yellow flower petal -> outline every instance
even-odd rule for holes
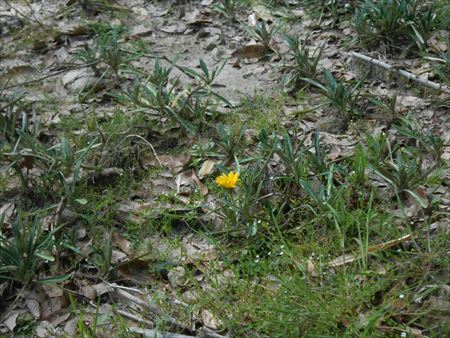
[[[239,173],[236,173],[232,171],[227,174],[223,174],[217,177],[216,180],[216,184],[226,189],[230,189],[230,190],[235,188],[239,179]]]

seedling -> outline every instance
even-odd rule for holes
[[[222,101],[231,105],[227,100],[213,90],[213,84],[219,75],[225,64],[224,63],[216,67],[212,70],[208,69],[204,61],[200,60],[200,71],[185,67],[175,65],[176,59],[172,62],[170,67],[166,68],[162,67],[158,58],[155,62],[154,72],[144,80],[140,82],[138,80],[133,90],[129,90],[125,95],[117,94],[114,96],[123,101],[130,101],[139,107],[148,108],[154,111],[160,116],[168,116],[175,121],[187,131],[193,134],[197,129],[197,124],[203,125],[207,123],[207,111],[212,103],[218,100]],[[177,79],[171,79],[169,75],[174,67],[176,67],[189,77],[194,80],[185,90],[176,94]]]
[[[258,21],[255,27],[251,28],[247,27],[246,29],[250,35],[251,35],[264,47],[268,50],[269,50],[269,46],[273,36],[277,31],[280,28],[273,26],[269,28],[271,29],[269,29],[264,21]]]
[[[405,53],[410,49],[413,42],[422,50],[426,45],[427,37],[433,29],[436,16],[432,7],[427,7],[423,5],[417,0],[384,0],[378,1],[368,0],[364,0],[356,10],[353,20],[360,42],[368,47],[371,47],[380,42],[387,44],[391,47],[401,50]]]
[[[283,67],[287,74],[285,81],[285,84],[290,92],[301,89],[303,87],[308,85],[309,83],[303,79],[307,78],[312,79],[317,79],[317,67],[324,49],[325,45],[323,45],[312,52],[306,45],[309,40],[303,41],[299,40],[298,38],[291,35],[286,35],[285,38],[288,44],[289,48],[288,56],[292,58],[294,62],[292,65],[287,65]]]
[[[38,281],[37,277],[40,270],[45,263],[54,261],[54,257],[51,253],[54,245],[54,234],[60,230],[61,226],[48,233],[44,232],[41,220],[37,217],[33,219],[26,219],[20,211],[17,219],[11,225],[11,237],[8,238],[0,232],[0,280],[10,280],[19,282],[25,286],[34,281]],[[4,219],[0,214],[0,222],[2,225]],[[45,282],[50,282],[51,278],[47,278]]]
[[[326,69],[326,83],[322,84],[315,80],[305,78],[304,80],[320,89],[322,93],[327,99],[331,106],[333,106],[339,113],[344,120],[346,124],[355,116],[360,115],[357,104],[359,96],[359,90],[362,83],[362,80],[357,83],[352,87],[350,87],[344,83],[336,79],[330,71]]]
[[[235,19],[238,10],[241,5],[240,0],[223,0],[219,3],[214,5],[213,9],[224,16],[225,18],[230,19]]]

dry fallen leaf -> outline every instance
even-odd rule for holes
[[[441,30],[442,31],[436,31],[431,33],[430,36],[427,41],[427,45],[430,49],[432,51],[436,53],[446,52],[447,51],[447,47],[446,38],[450,37],[449,36],[449,33]]]
[[[5,82],[13,80],[18,80],[23,81],[25,80],[35,73],[36,70],[31,66],[29,65],[19,65],[11,67],[2,73],[0,73],[0,81]]]
[[[132,246],[131,242],[116,232],[113,232],[112,235],[112,243],[121,249],[124,253],[128,255],[132,255],[133,253],[131,247]]]
[[[269,52],[273,52],[269,47],[261,45],[249,45],[238,49],[231,54],[233,57],[244,58],[252,59],[253,58],[260,58],[264,56]]]
[[[214,171],[217,161],[211,160],[208,160],[204,161],[198,173],[199,178],[202,179],[207,176],[212,174]]]
[[[316,274],[316,268],[314,262],[310,259],[308,259],[307,264],[307,270],[309,273],[313,275]]]
[[[162,165],[166,167],[174,174],[176,174],[182,171],[184,167],[186,167],[190,160],[190,156],[187,154],[180,154],[178,155],[159,155],[158,158]],[[149,157],[142,158],[142,164],[146,167],[160,167],[158,160],[153,156]]]
[[[3,323],[10,331],[13,331],[14,329],[17,324],[17,319],[19,315],[19,312],[14,310],[9,313]]]
[[[218,330],[221,327],[222,323],[219,318],[215,317],[213,313],[208,310],[205,310],[201,311],[201,319],[204,325],[214,330]]]
[[[133,259],[126,262],[120,264],[117,270],[120,276],[125,279],[131,280],[138,283],[148,283],[151,279],[150,266],[150,262],[147,260],[137,259]]]
[[[40,306],[37,300],[28,298],[28,299],[25,300],[25,303],[29,311],[34,317],[35,319],[39,319],[41,315]]]
[[[187,25],[194,26],[206,24],[211,24],[212,22],[212,17],[210,12],[203,10],[194,10],[187,18]]]
[[[9,224],[10,222],[10,220],[14,213],[15,208],[15,204],[13,203],[7,203],[0,207],[0,217],[4,217],[3,221],[5,222],[3,223]],[[4,224],[0,224],[0,230],[3,225]]]
[[[192,169],[191,176],[192,178],[195,183],[199,189],[202,195],[204,195],[204,196],[208,194],[208,190],[207,186],[202,183],[197,176],[194,169],[193,171]]]

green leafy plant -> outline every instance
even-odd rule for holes
[[[96,81],[81,98],[83,102],[104,79],[113,78],[115,82],[119,81],[120,77],[123,72],[132,70],[131,61],[141,56],[139,52],[131,53],[121,48],[121,44],[119,41],[122,29],[109,26],[106,28],[97,29],[97,32],[91,45],[85,45],[74,52],[73,62],[80,61],[87,66],[91,67],[96,77]]]
[[[305,78],[316,79],[317,75],[318,62],[320,61],[325,45],[316,49],[312,52],[306,45],[309,40],[302,41],[291,35],[286,35],[285,38],[289,46],[288,57],[293,58],[293,64],[282,67],[287,74],[285,81],[285,85],[290,92],[301,89],[303,86],[307,86],[309,83],[304,80]]]
[[[247,32],[251,35],[264,47],[268,50],[270,50],[269,46],[274,34],[278,31],[279,28],[275,26],[268,27],[264,21],[258,21],[255,27],[248,27],[246,28]]]
[[[216,66],[213,70],[209,70],[203,60],[199,61],[200,71],[185,67],[177,66],[181,71],[194,81],[183,91],[176,94],[177,80],[168,78],[175,64],[176,60],[172,62],[171,66],[167,68],[163,68],[157,59],[155,63],[154,72],[143,81],[136,84],[133,90],[128,91],[125,95],[117,94],[114,96],[123,101],[131,101],[137,106],[155,111],[157,116],[168,116],[189,132],[194,133],[197,129],[197,125],[207,125],[207,113],[212,104],[218,100],[230,104],[226,99],[214,91],[213,87],[214,83],[226,63]]]
[[[213,9],[224,16],[225,18],[230,19],[234,19],[236,15],[238,10],[241,6],[241,1],[239,0],[221,0],[221,1],[213,6]]]
[[[47,193],[55,192],[55,184],[61,188],[60,193],[70,201],[74,195],[80,176],[80,170],[84,160],[91,149],[99,145],[93,141],[81,150],[74,150],[66,138],[62,138],[61,142],[49,147],[41,143],[38,139],[38,133],[39,125],[35,124],[30,132],[28,127],[25,123],[22,128],[17,130],[18,138],[10,152],[3,152],[4,159],[8,162],[8,168],[12,168],[20,180],[22,189],[25,194],[30,193],[33,186],[33,191],[37,192],[39,187]],[[38,170],[38,177],[29,170],[34,168]]]
[[[11,225],[11,235],[8,239],[4,234],[0,233],[0,280],[4,279],[16,281],[26,285],[34,281],[44,281],[49,282],[53,280],[59,280],[66,277],[45,278],[39,279],[37,277],[40,272],[42,267],[48,262],[55,261],[52,252],[54,243],[54,236],[61,228],[61,226],[50,232],[44,232],[41,220],[37,217],[30,219],[25,218],[21,212],[16,219]],[[0,217],[0,223],[3,224],[3,217]]]
[[[372,170],[386,181],[394,190],[396,196],[401,200],[405,199],[408,194],[418,201],[420,205],[424,206],[422,199],[414,190],[420,185],[425,184],[427,179],[441,164],[441,157],[443,150],[443,140],[439,137],[432,134],[424,134],[414,128],[413,124],[407,120],[403,120],[401,125],[394,126],[398,131],[409,140],[415,143],[414,146],[404,145],[398,143],[392,146],[389,140],[385,135],[381,135],[375,138],[368,138],[369,160],[369,166]],[[426,167],[423,164],[429,155],[428,159],[432,164]]]
[[[3,141],[10,143],[15,141],[17,137],[16,130],[18,126],[20,119],[27,119],[27,116],[25,112],[25,106],[24,99],[26,95],[24,94],[20,94],[4,95],[0,89],[0,123],[1,137]]]
[[[341,15],[347,13],[347,6],[351,5],[352,1],[342,0],[304,0],[300,2],[311,12],[312,12],[314,17],[318,17],[320,22],[325,15],[330,15],[334,20],[334,24],[338,21]]]
[[[225,153],[226,159],[230,160],[234,159],[238,148],[241,144],[246,128],[245,125],[241,127],[236,138],[233,129],[220,123],[217,128],[218,130],[219,138],[217,144]]]
[[[297,188],[300,184],[300,181],[308,176],[309,172],[308,154],[307,153],[308,149],[305,147],[304,142],[306,138],[300,139],[295,146],[290,136],[287,133],[283,138],[283,139],[276,142],[275,152],[280,158],[285,168],[285,176],[287,180],[292,182]]]
[[[415,43],[421,50],[425,47],[428,36],[434,28],[436,18],[433,7],[423,5],[421,1],[417,0],[382,0],[378,1],[368,0],[363,0],[355,12],[353,21],[361,43],[369,47],[373,46],[380,42],[384,42],[390,46],[398,49],[404,51],[406,46],[406,52]]]
[[[265,171],[264,166],[255,166],[253,169],[246,170],[245,174],[239,176],[239,191],[228,190],[222,195],[220,212],[223,218],[233,231],[243,231],[247,236],[254,236],[257,232],[254,230],[255,224],[262,217],[263,213],[260,196],[264,186]]]
[[[329,70],[326,70],[326,83],[324,84],[312,79],[305,78],[304,80],[320,89],[322,94],[326,97],[331,106],[333,106],[339,113],[346,124],[355,116],[360,115],[357,104],[359,96],[359,92],[362,82],[362,80],[350,87],[341,81],[337,80]]]
[[[448,86],[450,86],[450,39],[448,36],[446,42],[447,48],[446,52],[442,52],[437,56],[430,56],[424,57],[427,59],[433,62],[433,67],[434,71],[442,80]]]

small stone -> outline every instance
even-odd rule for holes
[[[185,267],[180,266],[174,268],[169,271],[168,276],[169,281],[174,287],[181,286],[185,284],[186,284],[186,272],[184,268]]]

